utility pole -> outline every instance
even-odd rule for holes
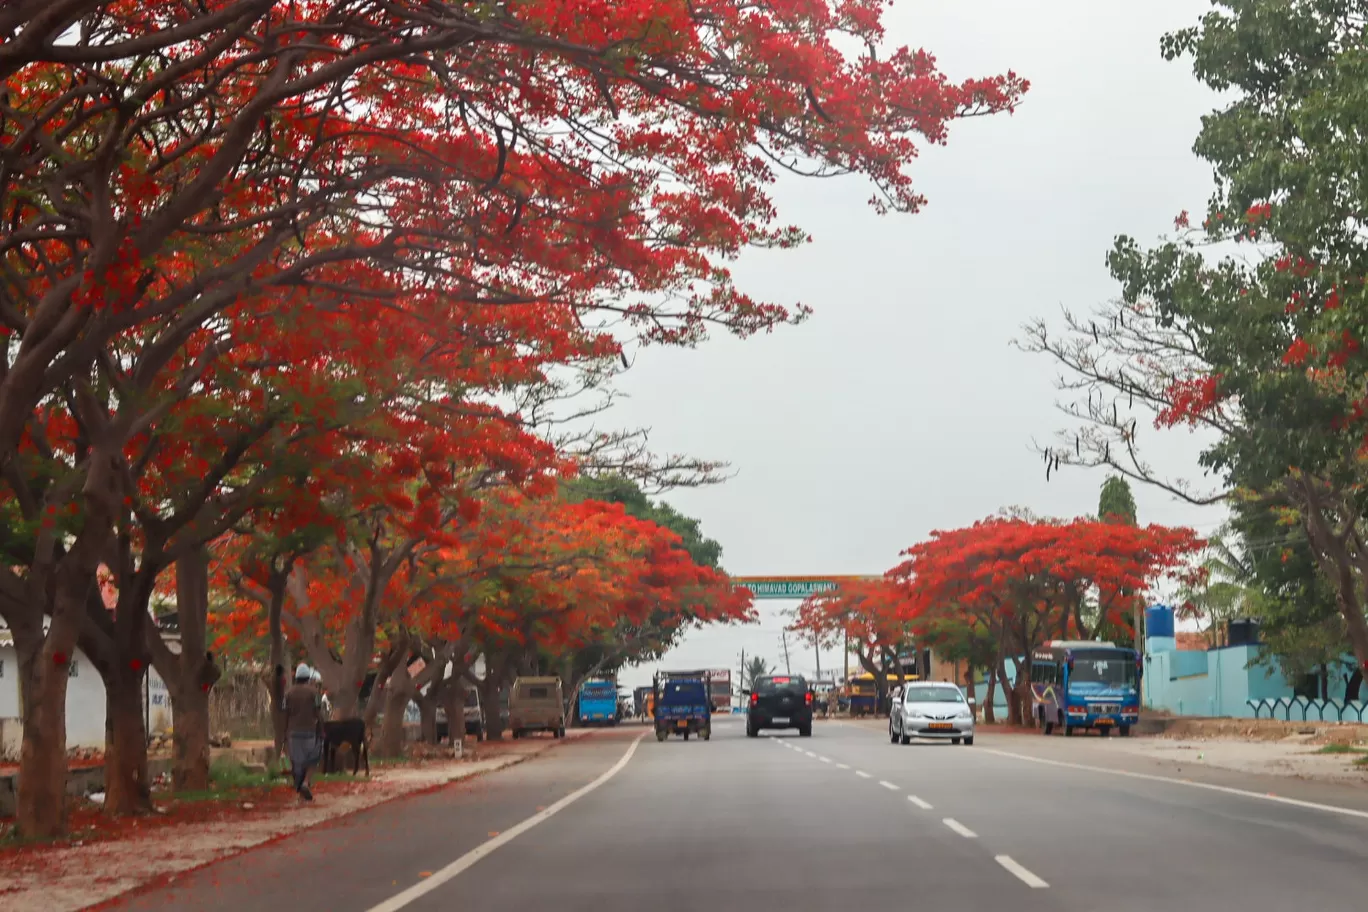
[[[792,675],[786,635],[786,629],[781,632],[786,668],[786,674]]]
[[[743,647],[740,657],[740,673],[738,677],[740,684],[738,690],[738,700],[744,705],[743,694],[741,692],[745,690],[747,685],[746,678],[746,670],[745,651]]]
[[[842,686],[850,679],[849,666],[849,650],[848,631],[845,631],[843,641],[843,673]]]
[[[816,667],[816,677],[819,681],[822,676],[821,670],[820,657],[821,644],[820,639],[815,639]]]

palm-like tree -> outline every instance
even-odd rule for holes
[[[742,688],[752,687],[756,678],[768,675],[771,671],[771,667],[764,658],[758,656],[754,656],[747,661],[743,670]]]
[[[1258,580],[1252,559],[1244,546],[1228,544],[1220,533],[1228,531],[1223,529],[1209,540],[1206,559],[1201,566],[1207,571],[1207,580],[1202,584],[1184,587],[1179,596],[1184,600],[1184,614],[1195,619],[1205,618],[1209,621],[1204,632],[1209,637],[1219,623],[1244,617],[1259,617],[1272,597]]]

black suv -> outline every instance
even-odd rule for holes
[[[797,728],[801,737],[811,736],[812,727],[814,695],[804,677],[775,675],[756,678],[752,684],[747,717],[747,736],[756,737],[761,729],[774,729]]]

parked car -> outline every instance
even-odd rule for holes
[[[774,675],[755,678],[750,691],[747,721],[747,736],[755,738],[762,729],[797,729],[801,737],[811,736],[812,728],[814,694],[803,676]]]
[[[962,691],[957,685],[947,682],[918,682],[910,682],[894,695],[889,720],[889,736],[892,743],[908,744],[912,738],[949,739],[955,744],[973,745],[975,730],[974,701],[966,699]]]
[[[565,736],[565,721],[562,683],[560,677],[520,677],[515,679],[509,699],[509,727],[514,738],[519,738],[530,732],[539,731],[550,731],[557,739]]]

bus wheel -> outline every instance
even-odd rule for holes
[[[656,737],[659,742],[664,742],[667,737],[667,732],[663,730],[656,730]]]
[[[1107,726],[1099,726],[1098,730],[1099,734],[1099,737],[1106,738],[1109,736],[1110,728]]]
[[[1122,737],[1130,737],[1131,729],[1129,725],[1123,725],[1119,727],[1119,735]]]

